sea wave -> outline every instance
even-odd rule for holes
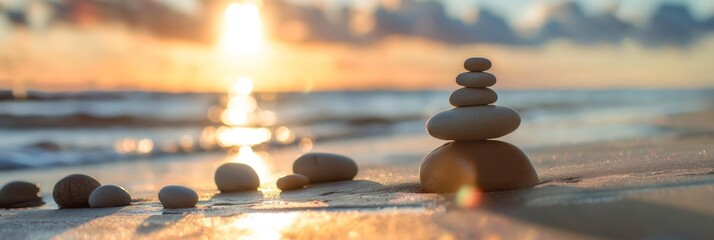
[[[0,170],[125,161],[217,151],[223,148],[204,148],[198,142],[205,128],[220,128],[223,124],[209,120],[208,113],[212,106],[220,105],[226,95],[215,93],[196,94],[188,93],[179,94],[136,92],[117,92],[49,93],[31,92],[25,100],[0,100]],[[610,140],[650,134],[660,131],[650,123],[663,116],[714,108],[714,89],[698,90],[676,90],[522,91],[507,90],[499,91],[498,105],[511,106],[519,111],[523,119],[522,128],[505,139],[526,147],[533,146],[542,147],[563,144]],[[268,126],[260,125],[275,134],[278,128],[289,128],[294,141],[280,142],[274,138],[260,146],[271,148],[296,146],[300,139],[322,142],[364,137],[413,134],[426,137],[424,125],[429,116],[441,110],[450,108],[448,101],[449,91],[420,91],[414,92],[373,91],[365,92],[280,93],[267,97],[255,94],[256,104],[264,111],[271,111],[276,119]],[[117,150],[116,144],[126,140],[130,142],[149,141],[154,145],[150,151],[141,152]],[[192,144],[190,150],[180,143],[187,138]],[[11,92],[1,91],[0,98],[6,98]]]

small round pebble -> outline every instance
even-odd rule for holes
[[[496,84],[497,80],[495,76],[489,73],[481,72],[465,72],[457,75],[456,79],[456,83],[461,86],[472,88],[483,88],[492,86]]]
[[[474,72],[480,72],[485,71],[491,68],[492,64],[491,61],[485,58],[479,57],[474,57],[466,60],[465,60],[464,64],[464,68],[469,71]]]
[[[90,207],[95,208],[113,207],[126,206],[131,204],[131,198],[128,192],[123,188],[119,186],[115,185],[102,185],[96,189],[90,194],[89,199],[89,203]]]
[[[190,188],[178,185],[170,185],[162,188],[159,192],[158,197],[164,208],[170,209],[183,208],[190,208],[195,207],[198,201],[198,196],[196,192]]]
[[[90,193],[100,186],[100,183],[95,179],[89,176],[81,174],[72,174],[58,181],[55,185],[53,191],[53,198],[60,208],[84,208],[89,207],[88,199],[89,200]]]
[[[353,179],[359,170],[355,161],[348,157],[340,155],[328,153],[308,153],[296,159],[293,165],[293,172],[307,177],[310,183],[325,182],[349,180]]]
[[[474,106],[478,106],[491,104],[496,102],[498,98],[497,94],[492,90],[488,88],[460,88],[452,93],[450,96],[449,101],[451,105],[457,107]]]
[[[25,207],[40,206],[44,203],[39,196],[39,188],[36,184],[27,182],[19,181],[15,181],[7,184],[0,189],[0,208],[16,208]]]
[[[260,181],[259,177],[252,167],[248,165],[240,163],[225,163],[218,168],[215,173],[214,179],[218,189],[222,192],[235,192],[256,190],[260,186]]]
[[[277,180],[276,184],[279,189],[284,191],[297,189],[301,189],[307,185],[309,184],[309,180],[306,176],[299,174],[292,174],[281,177]]]

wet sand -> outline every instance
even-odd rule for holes
[[[0,184],[12,180],[26,180],[40,182],[47,205],[39,208],[11,210],[0,210],[0,239],[97,239],[102,238],[175,239],[180,238],[313,239],[317,238],[358,239],[458,239],[491,238],[497,239],[584,238],[709,239],[714,237],[714,207],[711,203],[714,190],[714,110],[651,120],[664,130],[658,136],[600,143],[533,149],[525,149],[539,174],[541,183],[533,189],[469,195],[471,200],[466,203],[454,194],[433,194],[421,193],[418,177],[419,165],[424,154],[442,142],[423,136],[389,137],[374,139],[357,139],[316,145],[314,150],[342,153],[356,159],[361,168],[356,180],[313,185],[303,190],[280,192],[274,186],[274,177],[290,172],[290,163],[299,153],[295,148],[270,151],[271,173],[259,191],[236,194],[218,194],[213,181],[213,172],[218,165],[230,159],[221,154],[207,154],[177,159],[151,160],[72,167],[15,171],[0,173]],[[127,188],[134,198],[133,205],[121,208],[57,210],[51,199],[51,188],[55,181],[70,173],[83,173],[95,176],[104,184],[118,184]],[[163,210],[155,194],[165,184],[183,184],[196,189],[201,197],[196,209]]]

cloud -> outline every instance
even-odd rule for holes
[[[345,6],[335,18],[326,10],[318,5],[295,4],[282,0],[272,0],[263,2],[264,17],[270,34],[275,39],[290,42],[326,42],[365,45],[377,43],[392,36],[421,38],[449,44],[464,44],[483,43],[507,45],[538,45],[562,38],[583,45],[607,43],[616,44],[626,39],[633,39],[646,46],[655,47],[666,45],[685,47],[691,45],[714,30],[714,17],[702,22],[694,18],[688,8],[680,4],[661,4],[643,26],[638,26],[617,18],[615,9],[596,15],[587,15],[576,2],[563,2],[548,9],[540,27],[535,29],[535,33],[528,36],[521,35],[501,16],[484,8],[478,8],[476,21],[466,22],[448,14],[441,2],[406,0],[395,6],[378,6],[366,17],[353,7]],[[45,2],[54,9],[55,22],[64,22],[80,26],[107,23],[120,23],[138,31],[147,32],[163,38],[183,40],[206,44],[214,43],[218,35],[217,26],[226,2],[218,0],[198,1],[197,12],[183,11],[167,6],[159,1],[108,1],[66,0],[62,2]],[[5,9],[3,14],[15,26],[27,25],[28,11]],[[360,21],[361,31],[355,31],[356,19]]]
[[[464,22],[454,16],[448,15],[442,4],[436,1],[424,1],[404,0],[397,6],[386,7],[380,6],[373,11],[374,27],[366,34],[354,34],[349,31],[350,9],[346,9],[339,21],[330,21],[322,10],[312,6],[294,5],[279,3],[282,7],[273,13],[280,16],[292,16],[290,20],[303,22],[311,29],[312,35],[304,41],[336,42],[362,44],[376,43],[390,36],[415,37],[450,44],[462,44],[483,43],[509,45],[538,45],[547,43],[553,40],[568,40],[572,42],[585,45],[607,43],[617,44],[626,39],[633,39],[647,46],[654,47],[668,45],[684,47],[689,46],[714,30],[714,18],[701,22],[696,20],[684,5],[676,4],[661,4],[643,27],[622,20],[616,16],[616,7],[597,15],[588,15],[576,2],[564,2],[554,5],[547,11],[542,25],[530,36],[519,35],[515,29],[501,16],[481,7],[477,11],[477,20],[471,23]],[[281,32],[279,23],[273,31]],[[281,1],[270,1],[274,3]]]
[[[544,43],[554,39],[568,39],[574,42],[584,44],[589,44],[607,42],[618,42],[626,38],[631,31],[635,29],[633,26],[620,20],[612,13],[608,12],[598,16],[587,16],[579,5],[572,2],[567,2],[553,7],[547,14],[547,19],[541,28],[536,38],[537,42]]]
[[[681,5],[661,5],[653,15],[645,28],[636,35],[639,40],[646,45],[655,46],[666,44],[684,46],[694,43],[700,35],[712,31],[702,27],[702,23],[697,22],[691,14],[688,8]]]

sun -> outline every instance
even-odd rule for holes
[[[234,3],[229,5],[224,14],[224,27],[221,39],[221,44],[224,49],[230,53],[242,55],[248,55],[256,53],[262,48],[264,40],[263,33],[259,9],[257,5],[253,3]]]

